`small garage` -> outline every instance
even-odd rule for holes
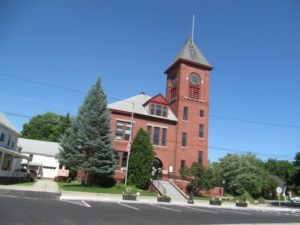
[[[29,169],[33,169],[37,171],[38,178],[50,178],[52,179],[56,177],[58,173],[59,167],[59,163],[55,157],[55,156],[59,151],[60,146],[59,143],[53,142],[35,140],[22,138],[19,138],[18,143],[18,147],[21,148],[22,154],[32,157],[31,161],[28,165]],[[28,163],[25,161],[21,163]]]

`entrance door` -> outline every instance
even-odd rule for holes
[[[159,180],[162,179],[162,171],[163,165],[161,161],[162,160],[160,160],[157,158],[156,157],[153,163],[152,171],[152,175],[153,179]]]

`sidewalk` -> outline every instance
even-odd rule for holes
[[[55,199],[59,198],[60,194],[60,190],[57,184],[52,180],[48,180],[44,179],[46,180],[37,180],[33,185],[33,186],[10,185],[0,185],[0,195],[4,195],[23,196],[29,197],[46,198],[55,198]]]

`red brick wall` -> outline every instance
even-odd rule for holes
[[[170,122],[165,120],[153,118],[149,118],[145,116],[138,115],[134,115],[133,124],[133,139],[140,128],[147,130],[147,125],[157,126],[167,128],[167,137],[166,146],[153,146],[156,154],[155,157],[161,160],[163,164],[163,168],[164,172],[168,172],[168,167],[174,165],[174,156],[176,144],[172,141],[176,134],[176,122]],[[131,121],[131,114],[124,114],[119,112],[113,111],[111,114],[111,123],[112,135],[115,136],[116,124],[117,120]],[[128,141],[122,140],[116,140],[116,138],[113,142],[113,147],[115,151],[124,152],[126,148]]]
[[[209,197],[223,196],[224,192],[223,193],[223,188],[215,187],[215,188],[208,190],[203,190],[199,191],[198,195],[201,196],[211,196]],[[178,187],[187,194],[190,194],[187,191],[187,187],[190,183],[189,181],[181,180],[174,180],[174,182],[176,185]]]
[[[123,183],[124,179],[125,179],[126,173],[123,171],[119,170],[115,170],[114,176],[114,180],[118,183]]]
[[[198,151],[203,151],[203,165],[207,167],[208,161],[208,119],[207,115],[209,112],[209,89],[210,71],[206,68],[182,62],[181,62],[168,71],[168,77],[176,73],[178,78],[177,85],[177,98],[169,103],[173,111],[178,116],[177,148],[176,153],[176,173],[180,167],[180,160],[186,160],[186,166],[190,167],[193,162],[198,161]],[[188,76],[194,72],[201,76],[200,95],[200,101],[188,99],[189,85]],[[181,144],[182,132],[187,132],[187,147],[182,147]],[[204,124],[204,138],[198,138],[199,124]],[[183,108],[188,106],[188,120],[183,122]],[[170,81],[168,79],[166,95],[169,102],[170,100],[169,86]],[[199,110],[204,110],[205,114],[204,119],[199,116]]]

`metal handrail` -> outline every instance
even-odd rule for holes
[[[153,185],[164,195],[166,195],[166,188],[161,185],[159,181],[160,180],[154,180],[150,179]],[[155,181],[157,182],[154,182]]]

